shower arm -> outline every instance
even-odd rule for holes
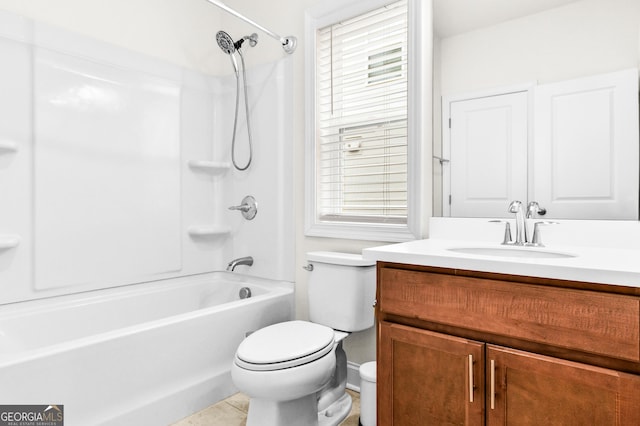
[[[286,53],[290,54],[294,52],[296,48],[297,42],[296,37],[290,36],[282,37],[260,25],[231,8],[221,1],[219,0],[206,0],[210,3],[241,19],[259,29],[271,37],[275,39],[281,43],[283,48]]]

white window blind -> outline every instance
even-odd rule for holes
[[[407,223],[407,120],[408,108],[407,1],[395,2],[361,15],[317,30],[316,69],[316,202],[318,219],[322,221],[381,223]]]

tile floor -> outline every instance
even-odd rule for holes
[[[248,396],[238,393],[222,401],[204,409],[172,425],[173,426],[245,426],[249,402]],[[352,396],[353,404],[351,412],[347,418],[341,424],[341,426],[358,426],[359,422],[360,406],[360,397],[359,393],[349,390],[346,391]]]

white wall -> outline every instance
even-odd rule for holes
[[[9,11],[82,34],[161,59],[195,70],[213,74],[219,71],[219,50],[215,43],[215,32],[220,25],[222,18],[219,10],[203,0],[112,0],[108,1],[86,0],[0,0],[0,8]]]
[[[633,0],[583,0],[543,12],[441,40],[441,91],[444,96],[490,88],[501,87],[531,82],[546,83],[637,67],[640,62],[639,32],[640,2]]]

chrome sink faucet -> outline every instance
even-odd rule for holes
[[[554,224],[551,222],[539,222],[534,225],[536,225],[532,236],[531,237],[527,224],[530,219],[535,219],[537,215],[545,215],[547,210],[541,207],[535,200],[528,203],[527,207],[526,216],[524,210],[523,203],[519,201],[512,201],[509,206],[508,212],[516,214],[516,239],[510,244],[519,245],[525,245],[542,246],[540,239],[538,225]]]

